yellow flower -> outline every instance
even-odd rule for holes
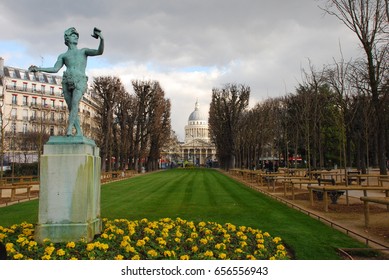
[[[229,223],[225,224],[227,225],[227,229],[234,232],[236,231],[236,226]]]
[[[208,240],[204,238],[202,238],[201,240],[200,238],[200,243],[204,244],[204,245],[208,243]]]
[[[55,247],[51,246],[49,246],[45,248],[45,253],[50,256],[55,249]]]
[[[257,248],[259,249],[263,249],[266,247],[262,244],[257,244]]]
[[[138,255],[136,255],[132,257],[131,260],[140,260],[140,256]]]
[[[71,257],[70,260],[79,260],[75,257]]]
[[[157,238],[156,239],[156,240],[160,246],[165,246],[167,243],[163,238],[159,237]]]
[[[256,260],[256,258],[252,255],[247,255],[246,258],[250,260]]]
[[[219,256],[220,259],[226,259],[227,255],[224,253],[220,253]]]
[[[158,255],[158,254],[155,250],[151,249],[153,250],[150,250],[146,253],[149,255],[153,257],[157,257]]]
[[[16,254],[12,257],[17,260],[20,259],[22,259],[24,257],[23,254],[19,253]]]
[[[101,237],[105,239],[108,239],[109,238],[108,234],[104,233],[100,235],[102,236]]]
[[[71,241],[72,242],[68,242],[66,245],[67,248],[75,248],[76,245],[75,242]]]
[[[199,227],[205,227],[206,225],[206,223],[205,222],[201,222],[197,225],[199,225]]]
[[[98,246],[99,249],[106,251],[109,249],[109,245],[104,243],[99,243]]]
[[[246,247],[247,245],[247,243],[245,241],[241,241],[240,244],[242,248]]]
[[[135,253],[136,251],[134,247],[128,245],[128,246],[125,247],[125,251],[128,253],[129,252]]]
[[[281,238],[279,237],[275,237],[274,239],[273,237],[273,242],[277,244],[280,240],[281,242]]]
[[[194,232],[192,233],[191,234],[191,238],[196,239],[198,236],[198,234]]]
[[[215,245],[215,248],[219,250],[221,249],[222,250],[226,249],[226,245],[222,243],[219,243]]]
[[[143,240],[138,240],[136,244],[136,246],[141,247],[145,245],[147,243]]]
[[[264,234],[263,232],[263,236],[268,237],[270,237],[270,234],[267,232],[265,232]]]
[[[277,248],[276,246],[277,250],[282,250],[280,251],[285,250],[285,247],[284,246],[280,244],[279,246],[278,244]]]
[[[198,247],[197,246],[193,246],[192,248],[192,252],[197,252],[198,251]]]
[[[122,242],[121,240],[120,247],[126,248],[125,247],[129,245],[129,243],[128,242],[123,240]]]
[[[242,253],[243,251],[239,248],[238,247],[235,251],[235,253]]]
[[[3,233],[0,233],[0,241],[1,241],[7,237],[7,235]]]
[[[180,255],[180,260],[188,260],[191,258],[187,255],[182,255],[181,257]]]
[[[40,258],[43,260],[50,260],[51,258],[51,256],[49,255],[44,255]]]
[[[213,257],[213,252],[208,250],[204,253],[204,256],[209,257]]]
[[[174,239],[176,243],[180,243],[181,242],[180,238],[176,238]]]
[[[58,256],[64,256],[66,252],[62,249],[58,249],[56,253]]]
[[[114,259],[117,260],[123,260],[124,257],[123,256],[119,254],[120,255],[115,256]]]
[[[92,251],[93,250],[95,246],[94,243],[88,243],[86,249],[88,251]]]

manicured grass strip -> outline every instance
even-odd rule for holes
[[[295,254],[295,259],[335,259],[339,258],[335,248],[363,247],[364,245],[308,216],[253,190],[215,170],[209,169],[174,169],[136,177],[123,181],[110,183],[102,187],[101,198],[101,215],[109,219],[124,218],[132,220],[146,218],[150,220],[156,220],[166,217],[174,218],[179,217],[183,219],[195,221],[213,221],[223,224],[229,222],[236,225],[243,225],[267,231],[273,236],[280,236]],[[24,221],[35,223],[37,215],[37,200],[0,209],[0,225],[7,225]]]

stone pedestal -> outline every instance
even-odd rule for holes
[[[96,145],[93,140],[80,136],[68,137],[56,136],[52,136],[44,147],[44,152],[41,157],[40,176],[40,189],[39,212],[38,223],[35,229],[35,240],[40,243],[47,238],[52,242],[60,242],[77,241],[82,239],[88,242],[93,240],[94,235],[101,233],[100,202],[100,163],[99,149]]]

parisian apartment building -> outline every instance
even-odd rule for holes
[[[38,150],[44,142],[52,135],[56,136],[65,135],[67,126],[68,109],[62,91],[62,77],[41,72],[33,73],[25,69],[5,65],[4,59],[0,57],[0,104],[1,144],[0,151],[4,156],[4,164],[12,162],[32,162],[37,161]],[[84,135],[85,137],[93,138],[94,122],[94,118],[97,106],[94,101],[92,92],[88,91],[84,95],[80,103],[79,112],[80,120]]]

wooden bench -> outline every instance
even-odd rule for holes
[[[389,195],[389,187],[372,186],[366,187],[368,186],[342,186],[338,185],[336,186],[309,186],[307,187],[310,193],[310,198],[311,206],[315,205],[314,204],[313,193],[314,190],[322,191],[323,193],[324,208],[325,212],[328,212],[328,192],[339,191],[361,190],[364,191],[364,196],[367,196],[367,191],[385,191],[387,198]],[[346,194],[348,196],[347,191]]]
[[[370,216],[369,205],[370,201],[372,203],[384,204],[387,205],[388,212],[389,210],[389,197],[372,197],[362,196],[364,197],[360,197],[360,200],[364,202],[364,211],[365,223],[365,227],[368,228],[370,223]]]
[[[284,196],[286,196],[286,191],[288,186],[291,186],[292,198],[293,201],[295,198],[295,190],[294,192],[295,186],[299,186],[299,189],[302,189],[302,186],[305,185],[310,186],[316,184],[318,184],[316,180],[307,180],[307,178],[305,177],[292,177],[288,180],[286,180],[282,183],[284,183]]]
[[[333,190],[335,191],[328,192],[328,194],[331,200],[332,204],[336,204],[339,197],[344,194],[345,191],[343,190]],[[335,186],[336,184],[336,183],[335,179],[325,179],[319,178],[318,181],[318,185],[321,186]],[[318,199],[319,200],[323,200],[324,192],[320,190],[314,190],[311,192],[315,193]]]
[[[347,180],[348,185],[350,185],[354,182],[355,182],[360,185],[361,183],[365,181],[366,180],[357,176],[361,174],[360,171],[348,171],[345,179],[342,179],[346,182]]]
[[[0,186],[0,198],[9,198],[9,201],[13,201],[17,200],[17,198],[21,199],[25,198],[30,199],[31,197],[31,187],[32,189],[33,185],[20,184],[22,185],[6,185]],[[4,197],[3,194],[3,190],[7,190],[7,189],[11,190],[11,192],[10,197]],[[15,192],[18,190],[25,190],[27,191],[23,194]],[[20,196],[23,195],[22,197]]]

